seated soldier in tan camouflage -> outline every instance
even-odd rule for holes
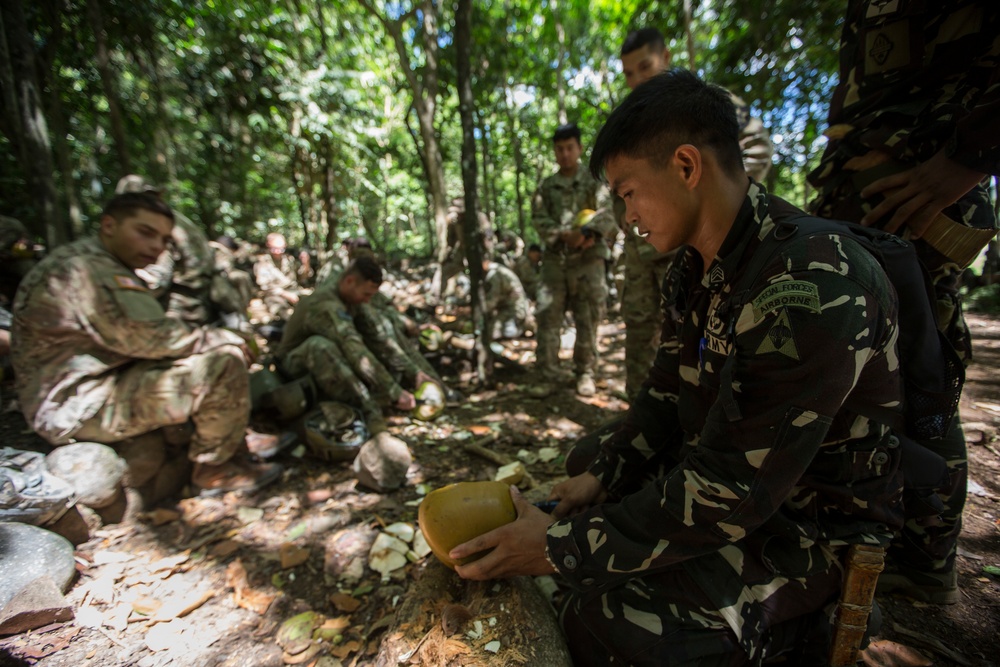
[[[286,253],[287,245],[284,235],[275,232],[267,235],[266,242],[266,252],[257,257],[253,267],[254,277],[270,319],[287,319],[298,302],[300,297],[296,262],[295,258]]]
[[[371,256],[362,256],[352,262],[341,274],[332,276],[298,304],[286,326],[277,353],[281,372],[296,379],[311,373],[319,389],[329,397],[358,407],[362,410],[372,435],[383,431],[387,428],[382,410],[388,407],[410,411],[416,404],[413,394],[402,387],[399,381],[380,361],[367,345],[356,325],[356,318],[361,308],[375,296],[382,281],[382,269]],[[413,378],[418,382],[423,380],[418,371]]]
[[[253,356],[244,337],[227,329],[192,327],[168,316],[135,271],[156,261],[169,241],[174,223],[173,212],[158,197],[144,193],[126,193],[111,198],[100,215],[100,234],[59,247],[35,267],[23,281],[14,302],[13,355],[20,404],[31,427],[54,446],[85,440],[115,445],[127,439],[164,427],[193,421],[194,433],[187,452],[194,465],[190,481],[207,493],[257,488],[277,478],[280,467],[249,464],[236,454],[245,449],[249,413],[248,366]],[[263,436],[247,444],[254,448],[269,449],[273,443]]]

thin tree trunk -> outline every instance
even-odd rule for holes
[[[492,374],[492,360],[489,344],[492,334],[491,314],[484,311],[485,300],[483,263],[484,249],[483,231],[479,223],[477,193],[477,154],[475,140],[475,104],[473,96],[470,62],[471,58],[471,26],[472,0],[458,0],[455,23],[456,65],[461,123],[463,131],[462,156],[461,160],[465,201],[465,211],[463,223],[463,243],[470,272],[473,326],[476,333],[476,371],[480,382],[489,382]]]
[[[689,69],[694,72],[697,72],[695,45],[693,30],[693,13],[691,0],[684,0],[684,16],[685,30],[688,54],[689,62]]]
[[[564,26],[558,10],[558,4],[557,0],[551,0],[551,7],[553,16],[554,16],[558,47],[557,66],[555,71],[558,109],[558,117],[560,125],[568,123],[568,117],[566,109],[566,94],[564,78],[564,73],[566,57],[566,39]]]
[[[111,133],[123,175],[132,173],[132,165],[123,120],[113,73],[111,69],[106,32],[104,26],[99,0],[87,0],[87,14],[96,44],[95,60],[108,106],[111,129]]]
[[[47,124],[42,105],[36,70],[35,53],[21,0],[0,2],[0,33],[5,37],[0,49],[0,59],[4,64],[0,82],[4,84],[4,106],[13,103],[14,107],[6,110],[14,119],[12,128],[17,134],[8,138],[18,151],[27,177],[28,185],[37,203],[36,215],[24,221],[30,233],[45,237],[50,250],[72,239],[72,232],[58,209],[58,196],[53,177],[53,159]]]
[[[58,77],[52,77],[49,86],[49,116],[52,122],[52,134],[54,141],[54,152],[63,184],[63,191],[65,202],[65,208],[68,213],[71,233],[74,238],[82,237],[85,232],[83,225],[80,200],[77,194],[76,184],[70,159],[70,151],[67,141],[67,135],[63,105],[61,99],[61,92],[58,85]]]
[[[508,129],[512,146],[515,168],[515,201],[517,206],[518,226],[520,237],[525,240],[527,228],[527,221],[522,202],[522,180],[524,172],[524,160],[519,133],[518,116],[512,107],[513,97],[509,88],[505,83],[504,98],[505,108],[508,120]]]

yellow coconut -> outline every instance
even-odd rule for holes
[[[457,561],[450,558],[447,554],[456,546],[515,520],[516,514],[508,485],[502,482],[482,481],[478,482],[462,482],[446,486],[427,494],[419,506],[418,519],[421,530],[431,550],[440,561],[452,569],[458,564],[464,564],[485,556],[487,550]]]

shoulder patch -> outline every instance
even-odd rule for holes
[[[137,279],[131,276],[117,275],[113,279],[118,288],[125,289],[145,292],[148,291],[147,286],[143,284]]]
[[[766,315],[780,308],[803,308],[815,313],[820,313],[821,311],[818,287],[815,283],[798,280],[778,282],[764,289],[752,302],[754,322],[758,322]]]
[[[800,359],[794,340],[794,336],[789,319],[787,309],[783,308],[763,339],[756,351],[757,355],[777,352],[797,361]]]

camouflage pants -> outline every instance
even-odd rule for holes
[[[658,345],[663,318],[661,306],[661,286],[672,259],[646,259],[636,249],[635,242],[627,240],[625,246],[625,275],[621,305],[621,315],[626,328],[625,341],[626,393],[630,400],[634,400],[653,363]],[[639,243],[647,243],[640,239]]]
[[[832,556],[818,572],[793,578],[777,577],[765,564],[735,544],[720,551],[645,576],[629,579],[617,587],[587,592],[573,591],[564,601],[559,617],[576,667],[616,665],[725,667],[758,664],[756,660],[787,652],[801,637],[801,633],[825,623],[824,607],[838,597],[841,576]]]
[[[133,364],[119,374],[112,396],[94,416],[86,421],[74,435],[75,440],[114,443],[167,426],[183,424],[190,420],[194,423],[195,431],[188,449],[188,459],[198,463],[219,464],[232,457],[243,441],[250,411],[248,371],[241,351],[236,346],[224,346],[207,352],[176,360],[139,361]]]
[[[602,304],[606,298],[605,269],[604,260],[598,257],[586,260],[576,257],[564,258],[556,253],[546,253],[543,260],[536,307],[537,335],[537,366],[545,372],[552,372],[558,369],[561,327],[567,307],[572,313],[576,329],[576,337],[573,358],[576,375],[594,372],[597,359],[597,330]]]
[[[944,439],[920,443],[944,457],[949,467],[950,487],[941,495],[946,509],[941,516],[943,526],[924,528],[909,520],[889,552],[899,564],[930,573],[948,573],[953,571],[966,495],[967,477],[967,448],[958,413],[951,430]],[[937,328],[947,337],[966,364],[972,359],[971,336],[963,315],[959,290],[964,269],[921,239],[912,241],[919,257],[930,275],[937,301]],[[811,205],[812,211],[823,217],[857,222],[873,208],[872,202],[862,200],[858,191],[863,182],[847,179],[828,187]],[[974,229],[995,229],[996,220],[988,192],[981,184],[943,211],[945,215]]]
[[[281,359],[281,368],[284,373],[296,378],[311,374],[318,388],[328,397],[334,400],[343,402],[361,409],[371,432],[376,433],[386,429],[384,419],[379,403],[387,404],[391,399],[386,395],[374,395],[372,390],[353,370],[340,346],[336,341],[320,336],[311,336]]]

